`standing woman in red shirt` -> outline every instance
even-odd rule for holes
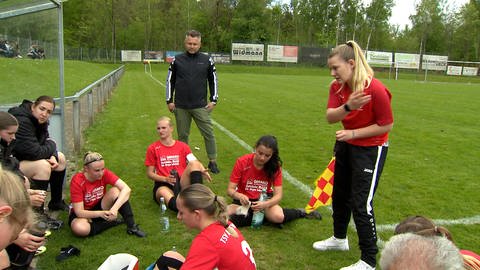
[[[386,158],[388,147],[388,132],[393,128],[393,118],[391,106],[391,95],[387,88],[378,80],[373,77],[373,71],[367,62],[359,45],[353,41],[335,47],[329,55],[328,64],[335,81],[331,82],[326,116],[327,121],[332,124],[341,121],[344,129],[336,131],[336,142],[334,152],[336,158],[335,169],[335,181],[332,198],[334,235],[326,240],[314,242],[313,248],[320,251],[329,250],[348,250],[347,228],[352,214],[358,234],[361,253],[361,259],[356,263],[342,269],[348,270],[355,269],[375,269],[378,250],[375,218],[373,208],[373,199]]]

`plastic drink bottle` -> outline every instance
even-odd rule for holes
[[[160,200],[160,219],[161,231],[164,232],[168,232],[169,230],[169,217],[168,217],[166,212],[167,208],[163,197],[161,197]]]
[[[253,213],[252,221],[251,226],[252,228],[257,229],[261,227],[263,223],[264,217],[264,210],[260,210],[262,211],[257,211]],[[266,201],[267,199],[267,194],[266,189],[263,189],[259,199],[259,201]]]

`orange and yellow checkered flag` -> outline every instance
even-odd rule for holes
[[[316,187],[314,191],[310,200],[305,208],[306,212],[309,213],[313,211],[319,207],[319,206],[323,206],[330,205],[332,200],[332,196],[334,180],[335,157],[332,158],[327,167],[320,176],[316,179],[314,183]]]

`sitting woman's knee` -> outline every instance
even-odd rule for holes
[[[73,233],[77,236],[81,237],[85,237],[89,236],[89,235],[91,228],[90,224],[86,220],[74,219],[71,224],[71,228]]]
[[[58,152],[58,167],[54,170],[58,171],[62,171],[65,170],[66,166],[66,159],[65,155],[61,152]]]

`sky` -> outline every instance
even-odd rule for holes
[[[392,10],[392,15],[390,19],[390,24],[395,24],[400,25],[400,29],[403,29],[405,25],[412,26],[410,21],[409,16],[415,13],[415,7],[421,0],[394,0],[395,5]],[[457,10],[466,3],[469,1],[467,0],[447,0],[447,5],[456,10]],[[366,0],[365,3],[369,3],[371,1]]]
[[[415,13],[415,7],[421,0],[394,0],[395,4],[392,11],[392,15],[390,19],[390,24],[400,25],[400,29],[403,29],[405,25],[412,26],[410,21],[409,16]],[[456,10],[458,10],[462,6],[470,0],[447,0],[447,5]],[[277,0],[277,2],[285,3],[289,3],[291,0]],[[367,4],[371,2],[371,0],[360,0]]]

